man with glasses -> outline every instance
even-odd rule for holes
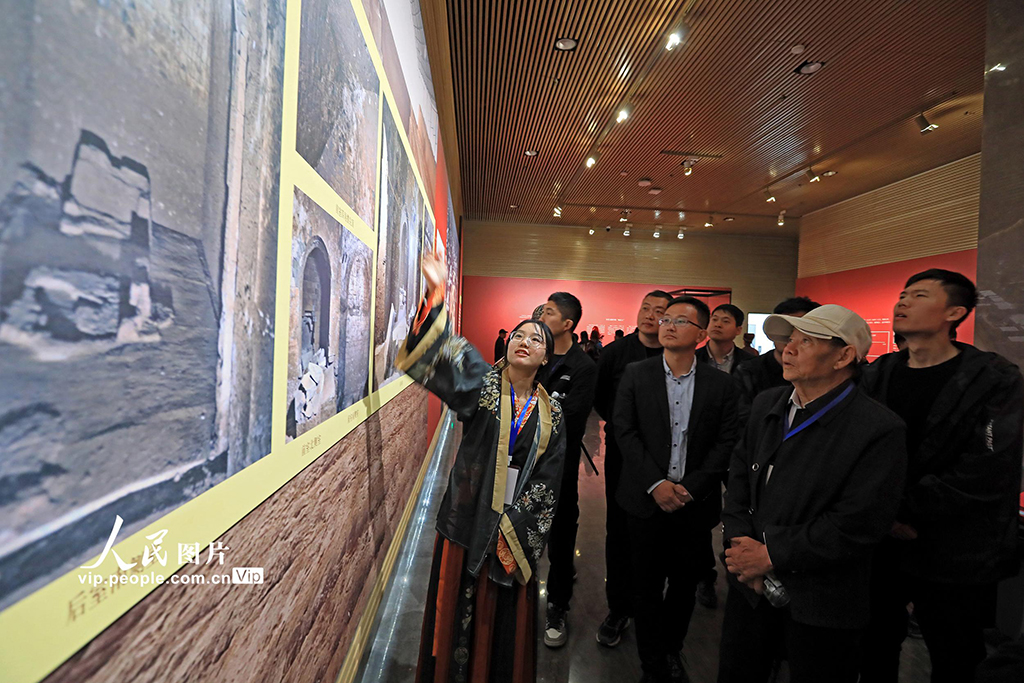
[[[637,314],[637,330],[631,334],[617,339],[604,348],[599,358],[597,388],[595,394],[595,409],[605,422],[605,457],[604,468],[606,496],[606,578],[605,587],[609,613],[598,629],[597,642],[607,647],[615,647],[628,627],[633,613],[632,583],[629,555],[629,538],[625,511],[619,506],[616,497],[622,466],[622,455],[615,438],[613,416],[616,392],[626,367],[632,363],[655,357],[660,357],[662,353],[658,323],[672,297],[664,291],[656,290],[645,295]]]
[[[614,415],[616,440],[622,452],[622,474],[616,497],[627,515],[636,599],[637,644],[645,682],[689,681],[680,656],[695,602],[695,589],[702,574],[708,533],[719,522],[722,482],[737,435],[736,389],[730,376],[694,359],[697,345],[706,339],[710,313],[707,304],[691,296],[672,299],[659,321],[659,340],[664,349],[664,355],[629,365],[624,372],[617,395]]]
[[[548,542],[549,570],[547,580],[548,603],[544,642],[549,648],[562,647],[568,640],[567,614],[573,592],[575,548],[579,517],[578,494],[579,463],[587,422],[593,406],[597,372],[595,363],[572,338],[572,334],[582,316],[582,306],[578,298],[568,292],[554,292],[544,305],[539,319],[551,329],[554,337],[554,353],[542,383],[549,395],[561,404],[566,427],[566,451],[561,488]]]

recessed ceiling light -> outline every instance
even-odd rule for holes
[[[813,61],[805,61],[794,69],[794,73],[805,75],[811,75],[819,71],[825,64],[825,62]]]
[[[732,222],[736,219],[733,217],[725,217],[724,220],[726,222]]]
[[[802,54],[805,50],[805,46],[801,44],[798,44],[791,47],[790,50],[791,54],[796,55]]]
[[[655,210],[654,213],[654,218],[656,219],[660,218],[661,214],[661,211],[659,210]]]
[[[648,191],[649,196],[650,195],[658,195],[663,191],[662,188],[658,187],[651,187]]]
[[[530,157],[534,157],[538,155],[538,152],[535,150],[529,149],[531,150],[527,150],[524,152],[526,156]]]
[[[564,37],[556,40],[555,43],[555,48],[560,51],[572,51],[576,49],[578,45],[578,41],[572,38]]]
[[[629,107],[622,107],[618,112],[616,118],[616,122],[620,123],[628,119],[630,115]]]
[[[837,174],[837,171],[833,170],[824,171],[821,175],[825,177],[831,177]]]
[[[589,230],[589,234],[592,235],[596,234],[595,233],[595,229],[591,228]]]
[[[648,187],[652,185],[652,179],[644,177],[638,180],[638,185],[641,187]]]
[[[628,172],[625,170],[624,170],[620,172],[620,176],[622,177],[626,177],[628,176]]]
[[[511,209],[517,209],[518,207],[518,205],[514,204],[510,204],[509,207]]]
[[[679,210],[678,215],[678,220],[681,221],[685,220],[685,212]]]

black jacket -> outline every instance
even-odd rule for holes
[[[750,360],[734,371],[733,376],[737,382],[739,393],[739,410],[741,426],[746,424],[754,400],[758,394],[772,388],[785,386],[792,388],[791,384],[784,379],[782,365],[774,358],[774,348]]]
[[[606,420],[606,434],[613,437],[614,433],[612,425],[614,417],[614,406],[619,384],[627,365],[648,359],[648,350],[640,340],[638,332],[634,332],[618,340],[613,342],[603,348],[598,363],[598,378],[595,393],[594,407],[602,419]]]
[[[648,489],[667,475],[671,454],[671,430],[663,356],[658,356],[627,366],[618,390],[614,414],[616,439],[623,457],[623,468],[616,499],[629,514],[646,519],[659,509]],[[680,482],[695,499],[675,514],[685,515],[695,524],[709,529],[718,523],[721,509],[721,483],[729,464],[729,457],[737,438],[736,391],[730,376],[698,362],[695,369],[693,401],[689,418],[685,469]]]
[[[745,352],[740,347],[735,347],[733,353],[733,363],[729,373],[730,375],[735,376],[739,368],[746,363],[754,361],[755,357]],[[711,358],[707,343],[696,351],[697,362],[711,365]]]
[[[588,419],[594,403],[594,392],[597,379],[597,368],[595,363],[582,349],[578,343],[573,343],[560,362],[546,370],[546,377],[542,383],[549,395],[560,403],[566,426],[566,455],[567,463],[571,463],[578,458]]]
[[[963,583],[990,583],[1013,573],[1016,567],[1019,488],[1024,422],[1024,379],[1016,366],[995,353],[983,352],[971,345],[956,343],[963,353],[958,370],[936,397],[928,418],[924,438],[917,452],[909,454],[907,485],[897,519],[916,528],[918,539],[899,543],[901,567],[912,574],[938,582]],[[893,369],[908,360],[908,351],[883,355],[864,370],[862,383],[866,392],[884,403]]]
[[[504,358],[506,354],[507,344],[506,340],[499,336],[498,336],[494,344],[494,363],[498,362]]]
[[[777,388],[761,393],[754,401],[750,418],[732,458],[723,517],[725,539],[747,536],[766,544],[776,575],[789,592],[792,618],[799,623],[834,628],[860,628],[868,624],[870,567],[874,547],[891,530],[904,480],[906,464],[905,424],[899,417],[855,387],[837,406],[783,443],[784,419],[789,409],[790,388]],[[811,415],[842,392],[842,386],[808,405]],[[731,590],[742,590],[753,605],[762,598],[729,575]]]

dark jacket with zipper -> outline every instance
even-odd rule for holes
[[[630,515],[648,519],[659,509],[648,489],[666,476],[670,464],[672,437],[663,356],[658,356],[627,366],[615,402],[615,434],[623,459],[622,477],[618,487],[616,500]],[[721,510],[721,485],[737,435],[736,392],[734,383],[728,375],[704,364],[696,363],[692,403],[688,424],[685,468],[680,482],[695,500],[673,514],[683,515],[700,528],[711,528],[718,524]]]
[[[756,358],[738,347],[734,347],[733,354],[733,363],[728,374],[735,376],[739,368],[746,363],[752,361]],[[708,344],[705,345],[696,350],[695,354],[698,362],[706,364],[715,367],[712,362]]]
[[[901,568],[912,575],[938,582],[980,584],[993,582],[1015,573],[1018,554],[1017,528],[1024,424],[1024,380],[1017,366],[997,354],[982,351],[971,345],[956,343],[962,354],[958,370],[935,398],[927,420],[923,441],[915,453],[909,453],[907,484],[897,519],[916,528],[918,539],[898,543]],[[884,403],[894,368],[908,361],[908,351],[883,355],[865,369],[862,383],[866,392]]]
[[[787,440],[783,439],[792,388],[774,388],[757,395],[742,437],[733,455],[722,519],[726,539],[746,536],[765,543],[776,575],[789,595],[792,620],[812,626],[849,629],[866,627],[869,619],[869,590],[871,559],[875,546],[891,530],[903,486],[906,464],[905,425],[900,418],[856,387],[834,407]],[[808,417],[842,393],[844,384],[807,406]],[[729,573],[730,590],[742,590],[752,605],[763,599]]]

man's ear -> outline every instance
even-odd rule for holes
[[[857,361],[856,352],[853,346],[848,345],[843,348],[840,356],[837,362],[834,366],[834,369],[838,370],[848,366],[854,365]]]
[[[954,322],[963,318],[967,315],[968,312],[965,306],[953,306],[946,309],[946,320],[950,322]]]

